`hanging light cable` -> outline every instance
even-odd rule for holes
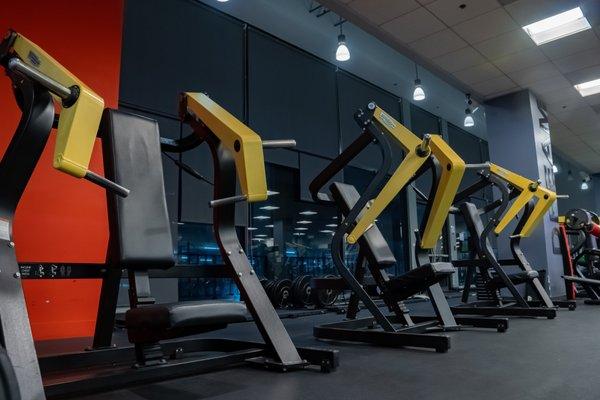
[[[343,31],[343,27],[342,29],[343,23],[340,16],[340,20],[339,24],[340,28],[340,33],[338,36],[338,46],[336,52],[336,60],[344,62],[350,59],[350,52],[348,47],[347,47],[345,34],[344,36]]]
[[[425,93],[418,75],[418,66],[415,62],[415,66],[416,78],[414,82],[414,85],[413,100],[417,101],[421,101],[425,99],[426,97]]]
[[[467,104],[469,104],[465,110],[464,126],[467,127],[473,127],[475,124],[472,114],[471,106],[472,104],[471,96],[468,92],[466,95]]]

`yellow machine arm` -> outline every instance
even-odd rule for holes
[[[494,231],[497,234],[501,233],[508,225],[511,221],[529,201],[535,198],[536,202],[534,208],[520,233],[520,237],[528,237],[541,220],[557,198],[556,193],[540,185],[539,182],[531,180],[490,162],[490,173],[502,179],[521,192],[520,193],[498,223]]]
[[[37,72],[63,86],[70,89],[69,93],[65,92],[60,95],[53,91],[53,95],[57,100],[61,100],[62,108],[59,119],[56,144],[54,153],[53,166],[57,169],[78,178],[84,178],[87,172],[104,105],[103,99],[86,86],[65,68],[38,46],[19,33],[12,32],[12,55],[19,58],[12,58],[8,64],[8,68],[22,72],[28,69],[31,74]]]
[[[267,189],[263,148],[263,142],[259,135],[203,93],[193,93],[187,92],[182,95],[180,106],[183,112],[193,115],[215,134],[222,143],[234,156],[236,169],[244,199],[250,202],[254,202],[266,200],[268,195]]]
[[[404,187],[408,184],[430,156],[435,157],[441,165],[441,175],[426,225],[421,237],[421,248],[430,249],[435,246],[449,211],[465,170],[465,163],[447,144],[439,135],[426,135],[424,139],[420,139],[413,133],[376,105],[373,115],[374,121],[383,131],[388,133],[405,150],[405,157],[392,176],[377,196],[364,211],[347,238],[348,243],[353,244],[368,230],[375,220]]]

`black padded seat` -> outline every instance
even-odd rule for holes
[[[205,300],[167,304],[156,304],[134,308],[127,311],[125,317],[125,325],[128,331],[129,341],[136,343],[153,343],[162,340],[225,328],[230,323],[247,322],[247,312],[245,305],[240,302]]]
[[[136,299],[142,303],[153,301],[150,291],[150,281],[145,272],[150,269],[168,269],[175,265],[172,237],[164,187],[159,128],[156,120],[118,110],[106,109],[100,126],[106,177],[131,190],[128,197],[124,198],[108,193],[111,241],[109,261],[113,268],[133,270]],[[243,303],[208,300],[182,303],[136,305],[126,313],[125,321],[130,342],[138,344],[154,343],[167,339],[220,329],[231,323],[246,321],[247,310]]]
[[[369,228],[359,240],[359,244],[370,263],[372,262],[380,268],[387,268],[395,264],[396,260],[384,237],[378,227],[375,224]],[[329,187],[333,198],[336,202],[344,215],[347,215],[352,207],[359,201],[360,195],[353,185],[335,182]]]
[[[400,276],[391,278],[387,285],[391,292],[399,299],[405,299],[416,294],[441,281],[445,278],[451,276],[456,270],[450,262],[433,262],[413,269]]]
[[[522,272],[514,273],[508,275],[511,282],[516,285],[526,283],[534,279],[535,278],[539,278],[539,274],[538,271],[530,271],[528,272],[524,271]],[[494,288],[500,288],[506,286],[504,282],[500,276],[494,274],[493,278],[488,281],[487,286]]]

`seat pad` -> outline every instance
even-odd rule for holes
[[[127,311],[125,317],[125,324],[131,342],[151,342],[224,328],[228,324],[248,321],[246,306],[242,303],[238,302],[215,300],[198,301],[151,305],[138,307]]]

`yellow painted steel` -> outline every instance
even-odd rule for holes
[[[67,107],[62,107],[58,123],[57,136],[54,152],[53,164],[54,168],[79,178],[84,177],[87,172],[102,114],[104,107],[104,100],[37,45],[18,33],[13,45],[14,51],[24,63],[38,70],[66,87],[79,87],[79,94],[74,104]],[[58,100],[60,104],[60,98],[54,96]]]
[[[188,112],[192,113],[216,135],[222,143],[234,156],[238,178],[242,192],[249,202],[263,201],[267,199],[267,190],[265,166],[262,141],[259,135],[203,93],[194,93],[186,92],[183,99],[187,104]]]
[[[566,217],[564,216],[558,216],[558,223],[563,224],[565,224],[566,221]]]
[[[490,172],[499,177],[520,191],[520,193],[498,223],[494,231],[497,234],[501,233],[531,199],[537,199],[534,208],[520,233],[520,237],[528,237],[532,232],[552,205],[557,199],[556,193],[540,185],[539,182],[531,180],[497,165],[490,163]]]
[[[421,248],[434,248],[465,170],[465,163],[443,140],[439,135],[431,135],[429,147],[425,153],[418,152],[418,148],[422,142],[420,138],[380,108],[376,106],[373,116],[374,122],[393,138],[405,151],[405,157],[394,173],[376,197],[369,204],[359,218],[356,225],[347,237],[347,242],[353,244],[370,228],[375,220],[396,196],[404,188],[430,156],[435,157],[443,166],[439,184],[432,204],[431,211],[421,238]]]

